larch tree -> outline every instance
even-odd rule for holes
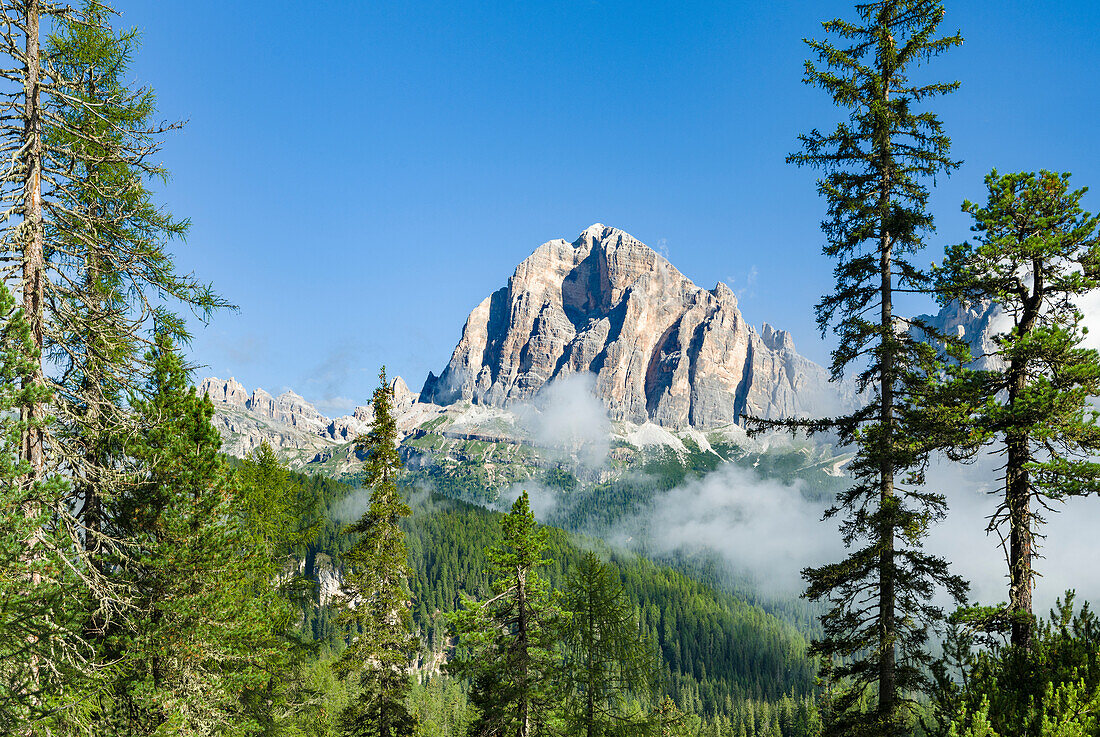
[[[45,258],[43,350],[52,369],[48,378],[54,393],[50,447],[54,460],[72,480],[91,566],[111,543],[106,534],[105,503],[134,470],[122,450],[128,438],[141,433],[140,416],[127,410],[127,399],[143,387],[151,320],[178,339],[186,335],[178,318],[155,296],[179,296],[185,303],[208,298],[174,273],[164,244],[184,234],[187,223],[175,220],[154,204],[146,181],[167,176],[155,159],[160,129],[150,126],[156,103],[149,89],[128,90],[125,79],[138,38],[135,30],[117,32],[111,27],[112,11],[100,2],[89,2],[63,16],[43,46],[52,81],[43,103],[44,170],[49,187],[43,202]]]
[[[935,271],[940,299],[974,303],[996,303],[1008,319],[1007,329],[992,336],[995,346],[986,369],[977,373],[980,398],[973,421],[1004,458],[1003,490],[988,529],[999,533],[1008,566],[1009,584],[1007,616],[998,618],[1010,628],[1012,645],[1029,648],[1034,626],[1032,595],[1035,573],[1034,560],[1044,512],[1068,497],[1090,494],[1100,490],[1100,429],[1092,399],[1100,394],[1100,354],[1084,346],[1086,331],[1081,301],[1100,287],[1100,218],[1082,210],[1081,201],[1086,189],[1070,190],[1069,175],[1047,172],[1000,175],[995,170],[985,178],[988,194],[986,204],[964,203],[963,209],[973,217],[974,240],[949,248],[943,265]]]
[[[371,490],[368,510],[345,532],[359,536],[346,556],[340,622],[350,629],[350,642],[334,666],[336,673],[353,683],[358,692],[339,717],[341,733],[350,737],[409,737],[417,726],[405,703],[411,684],[410,668],[420,646],[412,631],[411,596],[407,585],[410,572],[401,520],[412,513],[400,495],[397,483],[402,464],[398,450],[397,426],[393,414],[393,390],[383,368],[372,398],[373,421],[369,432],[358,444],[366,455],[363,485]]]
[[[566,694],[565,719],[569,734],[597,737],[645,731],[648,725],[639,705],[652,698],[657,673],[656,648],[640,634],[635,610],[626,595],[619,575],[593,552],[584,555],[569,577],[563,603],[567,616],[562,639],[564,655],[562,684]]]
[[[556,631],[560,614],[547,581],[539,570],[549,562],[543,558],[547,545],[547,531],[536,522],[525,490],[502,521],[503,540],[487,551],[491,570],[491,597],[480,602],[462,593],[463,609],[453,614],[451,620],[452,631],[458,638],[458,651],[448,666],[451,672],[469,680],[471,689],[470,698],[479,713],[468,731],[471,736],[483,735],[529,737],[546,734],[559,700],[558,679],[560,657],[556,647]]]
[[[922,488],[924,465],[937,440],[930,415],[919,408],[933,357],[931,348],[918,340],[914,324],[894,314],[895,293],[928,291],[928,276],[912,259],[933,227],[925,181],[959,166],[949,155],[950,142],[934,112],[918,109],[930,99],[955,91],[958,82],[914,82],[912,70],[962,42],[960,35],[938,35],[945,12],[942,3],[931,0],[882,0],[856,4],[856,21],[831,20],[822,25],[832,39],[807,41],[816,58],[806,62],[805,83],[822,88],[849,117],[828,134],[815,130],[801,136],[802,149],[787,161],[824,170],[817,187],[828,203],[823,253],[835,260],[836,289],[817,304],[817,322],[823,333],[832,328],[838,339],[830,367],[835,380],[854,367],[864,406],[846,416],[788,423],[811,432],[835,432],[841,443],[857,449],[848,470],[855,480],[826,516],[842,515],[841,532],[850,553],[843,561],[805,570],[808,597],[832,605],[822,619],[823,635],[811,648],[824,661],[824,676],[842,692],[835,700],[827,734],[898,734],[903,730],[912,694],[928,689],[926,643],[929,627],[943,618],[942,611],[931,600],[939,586],[958,600],[965,593],[964,581],[948,573],[946,560],[925,553],[921,544],[929,526],[946,513],[943,495]],[[872,697],[874,708],[862,707]]]

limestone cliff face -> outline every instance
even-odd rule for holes
[[[641,423],[652,421],[669,428],[711,428],[737,423],[743,414],[766,418],[816,415],[848,402],[828,382],[825,370],[796,353],[789,334],[766,325],[759,333],[743,319],[733,292],[723,283],[708,291],[695,285],[655,251],[621,230],[596,224],[584,231],[576,241],[554,240],[542,245],[516,269],[507,286],[493,293],[471,312],[449,364],[439,377],[429,374],[420,396],[421,401],[446,405],[462,400],[501,408],[528,401],[551,380],[586,371],[596,376],[596,393],[605,401],[611,419]]]
[[[323,415],[311,404],[293,391],[286,391],[276,397],[257,387],[250,396],[243,386],[233,378],[225,381],[210,376],[199,383],[198,392],[209,397],[214,405],[214,423],[223,437],[222,451],[238,457],[247,456],[264,442],[281,451],[292,467],[298,468],[310,463],[330,458],[338,447],[350,443],[369,430],[372,420],[371,407],[356,407],[353,414],[331,419]],[[399,376],[393,383],[396,415],[402,432],[407,432],[433,413],[431,409],[417,403],[417,395],[411,392]]]
[[[968,305],[957,302],[952,302],[942,307],[936,315],[920,315],[917,319],[939,333],[964,340],[969,345],[974,362],[970,365],[977,369],[1000,370],[1004,368],[1003,361],[996,355],[998,347],[994,339],[996,334],[1009,332],[1012,327],[1011,318],[1004,314],[999,305],[990,301],[984,301]],[[928,336],[922,331],[916,330],[917,336],[927,340]]]

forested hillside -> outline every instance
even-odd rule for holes
[[[597,540],[574,537],[558,528],[550,531],[545,572],[552,586],[560,589],[586,550],[597,549],[612,563],[641,619],[639,636],[659,643],[663,683],[680,706],[702,714],[726,713],[745,700],[777,701],[784,696],[803,697],[813,694],[813,662],[807,657],[805,635],[779,618],[679,572],[633,554],[609,550]],[[405,486],[414,501],[413,514],[403,523],[413,572],[409,582],[412,595],[414,620],[421,635],[428,662],[439,662],[431,655],[446,648],[446,629],[442,615],[460,606],[459,592],[483,597],[489,590],[489,568],[485,550],[500,541],[500,513]],[[349,496],[362,498],[363,492],[325,477],[294,475],[304,495],[316,499],[317,539],[303,551],[307,578],[318,580],[317,560],[342,568],[342,554],[352,546],[353,537],[342,533],[343,523],[333,518],[347,513]],[[329,608],[315,601],[305,612],[306,629],[310,637],[335,646],[343,636]]]

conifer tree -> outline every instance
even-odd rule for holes
[[[503,540],[487,551],[491,570],[491,597],[481,602],[462,593],[463,609],[451,616],[452,631],[459,638],[458,651],[449,666],[450,671],[469,680],[471,689],[470,700],[479,712],[468,733],[472,736],[485,735],[528,737],[545,734],[558,700],[557,679],[559,664],[555,633],[559,614],[546,579],[538,571],[549,562],[542,557],[548,544],[546,529],[538,525],[530,508],[529,497],[525,490],[502,521]]]
[[[166,178],[166,171],[155,159],[159,129],[150,124],[156,101],[150,89],[128,89],[126,77],[137,42],[136,30],[116,31],[111,24],[113,12],[97,0],[86,0],[80,8],[66,13],[43,47],[53,79],[43,102],[43,164],[49,186],[43,204],[45,255],[43,351],[55,368],[48,377],[55,390],[52,411],[57,418],[49,449],[72,477],[91,565],[110,542],[105,536],[104,503],[134,470],[122,450],[127,438],[140,433],[139,416],[127,411],[126,398],[140,390],[147,367],[143,360],[149,341],[143,330],[154,317],[159,330],[183,338],[182,324],[162,300],[150,301],[151,294],[174,297],[207,310],[218,301],[203,288],[176,274],[164,244],[183,235],[187,226],[153,203],[147,180]]]
[[[1028,648],[1033,628],[1032,595],[1036,542],[1044,510],[1069,497],[1100,491],[1100,465],[1093,460],[1100,451],[1100,429],[1090,398],[1100,395],[1100,354],[1082,345],[1086,333],[1080,300],[1100,286],[1100,218],[1083,211],[1080,203],[1086,189],[1070,190],[1069,175],[1048,172],[999,175],[995,170],[985,179],[989,197],[983,206],[967,201],[962,208],[974,218],[975,240],[951,247],[936,275],[940,299],[976,303],[996,302],[1011,322],[1008,330],[992,336],[995,346],[988,369],[977,373],[980,398],[973,421],[1005,460],[1002,495],[988,529],[999,532],[1008,563],[1009,591],[1007,616],[1013,645]]]
[[[7,286],[0,281],[0,734],[34,734],[45,717],[58,706],[55,700],[63,685],[80,680],[92,653],[78,633],[81,609],[76,593],[79,582],[68,565],[68,537],[49,521],[50,510],[63,498],[68,486],[56,477],[29,482],[32,471],[29,463],[20,457],[25,421],[16,410],[27,403],[26,393],[46,390],[19,381],[33,367],[30,332],[15,298]]]
[[[594,737],[642,732],[648,727],[638,708],[639,699],[648,699],[652,694],[656,671],[656,654],[653,647],[641,636],[633,607],[628,600],[618,575],[594,553],[588,552],[578,563],[568,581],[564,601],[568,617],[563,632],[563,687],[566,693],[565,720],[570,734]]]
[[[97,0],[85,0],[79,7],[43,0],[0,0],[0,76],[17,95],[6,94],[0,101],[0,239],[0,274],[7,283],[20,284],[27,334],[20,397],[20,457],[27,465],[24,516],[43,522],[26,540],[27,557],[48,557],[63,546],[70,573],[82,585],[89,609],[86,615],[52,623],[44,650],[77,658],[87,636],[99,637],[128,602],[105,561],[117,553],[118,540],[107,537],[109,500],[135,471],[123,447],[145,429],[136,426],[138,415],[126,411],[127,399],[138,391],[150,369],[142,360],[154,325],[183,338],[183,323],[165,306],[175,300],[204,317],[225,303],[192,277],[176,273],[165,244],[186,228],[154,205],[146,182],[166,175],[156,160],[162,134],[176,126],[153,124],[154,100],[149,90],[128,88],[125,81],[137,34],[113,30],[111,8]],[[45,481],[60,472],[72,480],[66,494],[41,492],[61,488]],[[33,675],[47,671],[34,655],[28,669]],[[41,573],[33,573],[27,590],[38,584]],[[44,18],[52,35],[41,39]]]
[[[351,736],[404,737],[413,734],[416,724],[405,703],[411,683],[409,668],[420,645],[412,633],[411,598],[408,588],[409,566],[401,520],[412,512],[400,496],[396,480],[403,466],[398,451],[397,427],[393,414],[393,393],[383,367],[372,399],[373,421],[369,434],[358,443],[366,455],[363,484],[370,489],[370,506],[359,521],[349,527],[346,532],[360,536],[345,557],[342,623],[352,629],[351,640],[334,667],[342,678],[352,678],[359,692],[338,720],[343,734]]]
[[[286,488],[242,489],[218,452],[222,442],[211,421],[214,409],[209,399],[198,395],[169,335],[159,332],[149,360],[153,368],[145,400],[136,401],[134,407],[150,430],[130,451],[143,470],[141,481],[113,499],[110,517],[118,527],[111,532],[126,541],[125,555],[113,562],[132,591],[131,603],[137,610],[126,623],[109,629],[102,660],[121,662],[114,701],[98,714],[100,733],[201,735],[217,733],[227,722],[244,734],[256,733],[274,718],[251,707],[249,694],[269,693],[272,678],[284,676],[285,645],[280,635],[290,624],[290,608],[277,594],[275,583],[284,566],[268,545],[262,515],[270,511],[268,526],[290,524],[277,518]],[[270,509],[256,507],[255,498],[273,499]]]
[[[845,544],[853,550],[844,561],[805,571],[808,598],[832,604],[822,621],[824,634],[811,650],[824,659],[826,678],[846,688],[833,704],[830,734],[896,734],[903,730],[908,694],[927,689],[925,644],[928,627],[943,617],[930,598],[938,585],[957,598],[965,591],[963,581],[947,573],[947,562],[922,551],[921,542],[929,525],[946,513],[943,495],[921,489],[924,462],[937,439],[927,414],[913,406],[927,385],[930,355],[907,324],[894,314],[894,292],[927,291],[929,278],[911,259],[933,226],[924,181],[959,165],[949,157],[949,140],[934,112],[917,109],[924,101],[956,90],[957,82],[917,83],[910,76],[915,67],[961,43],[960,35],[937,36],[945,10],[936,0],[880,0],[856,4],[857,21],[831,20],[822,25],[836,40],[807,40],[817,59],[806,62],[805,83],[822,88],[849,117],[828,135],[815,130],[801,136],[802,151],[787,158],[791,163],[825,170],[818,189],[828,202],[825,254],[835,259],[836,290],[817,305],[817,321],[823,333],[831,327],[839,340],[830,365],[835,380],[856,364],[859,388],[868,401],[863,408],[844,417],[789,424],[815,431],[835,431],[843,445],[856,445],[857,453],[848,469],[855,481],[827,516],[844,514],[841,529]],[[877,701],[869,713],[859,705],[871,693]]]

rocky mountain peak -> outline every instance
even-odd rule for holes
[[[394,379],[391,383],[391,390],[393,394],[393,400],[396,407],[410,406],[418,401],[418,395],[412,392],[403,378],[399,376]],[[357,413],[361,408],[356,408]],[[363,408],[369,411],[369,408]]]
[[[760,335],[765,344],[773,351],[784,351],[793,353],[795,350],[793,339],[788,331],[780,330],[773,328],[769,323],[763,323]]]
[[[470,315],[449,364],[438,378],[430,373],[421,393],[421,401],[450,404],[461,400],[500,408],[528,401],[552,380],[577,373],[593,373],[598,396],[605,402],[612,420],[651,421],[673,428],[722,426],[738,422],[743,414],[769,418],[815,413],[823,397],[836,397],[824,369],[797,355],[789,334],[766,326],[761,336],[744,321],[733,292],[721,282],[711,292],[698,287],[659,254],[624,231],[596,223],[571,242],[561,239],[546,242],[520,263],[506,285],[485,299]]]
[[[198,389],[198,394],[209,396],[212,401],[237,406],[244,406],[248,401],[249,397],[244,387],[232,377],[224,382],[215,377],[208,377],[201,382]]]

